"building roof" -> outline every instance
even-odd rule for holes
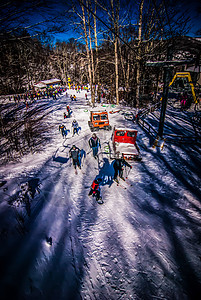
[[[48,86],[46,85],[50,85],[54,84],[62,82],[61,81],[60,79],[54,78],[53,79],[45,80],[41,81],[36,84],[34,84],[34,87],[40,88],[44,88]]]
[[[41,81],[41,83],[43,83],[47,85],[52,84],[58,83],[62,81],[61,80],[56,78],[52,79],[46,80]]]
[[[33,85],[35,86],[33,87],[40,88],[45,88],[46,86],[47,85],[41,82],[38,83]]]

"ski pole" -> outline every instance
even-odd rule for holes
[[[131,169],[129,169],[128,172],[125,173],[127,173],[126,178],[127,179]]]

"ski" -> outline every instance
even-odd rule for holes
[[[126,181],[127,178],[126,176],[126,179],[120,178],[129,186],[134,186]]]
[[[114,183],[116,183],[116,185],[124,189],[128,189],[125,187],[120,183],[118,182],[120,181],[113,180]]]

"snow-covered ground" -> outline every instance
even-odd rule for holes
[[[139,126],[123,118],[122,111],[109,115],[111,126],[130,127],[138,130],[138,143],[141,150],[142,162],[131,162],[133,168],[128,175],[127,181],[119,186],[111,181],[114,171],[108,155],[104,153],[104,143],[110,140],[112,131],[99,131],[97,134],[101,141],[102,146],[98,161],[93,158],[88,145],[88,141],[91,135],[88,125],[90,110],[83,92],[76,94],[77,102],[71,102],[69,97],[62,95],[57,101],[50,101],[46,109],[49,114],[47,126],[54,125],[51,134],[51,141],[41,152],[27,155],[19,162],[0,167],[1,184],[0,196],[0,299],[59,299],[71,300],[84,299],[88,300],[147,299],[201,299],[201,202],[200,179],[201,159],[199,146],[193,145],[181,145],[165,144],[163,149],[151,147],[149,137]],[[76,175],[67,154],[73,143],[83,150],[82,168]],[[104,202],[103,206],[96,203],[95,199],[88,196],[91,184],[97,175],[105,179],[100,189]],[[34,195],[30,207],[20,203],[18,195],[22,185],[31,179]],[[63,122],[69,130],[74,117],[81,127],[80,135],[72,137],[70,132],[64,140],[58,128]],[[128,108],[99,105],[93,110],[128,110]],[[66,110],[66,103],[72,107],[73,113],[71,119],[63,120],[63,114]],[[170,129],[175,119],[168,118],[168,125]],[[50,100],[40,100],[45,103]],[[153,122],[156,115],[152,115]]]

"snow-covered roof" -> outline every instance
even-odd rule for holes
[[[35,86],[33,87],[40,88],[45,88],[46,86],[47,85],[41,82],[38,83],[33,85]]]
[[[41,83],[43,83],[47,85],[52,84],[58,83],[62,81],[61,80],[56,78],[52,79],[46,80],[41,81]]]
[[[34,83],[34,87],[39,88],[44,88],[48,86],[46,85],[50,85],[60,83],[61,81],[60,79],[54,78],[55,79],[44,80],[39,82],[35,84]]]

